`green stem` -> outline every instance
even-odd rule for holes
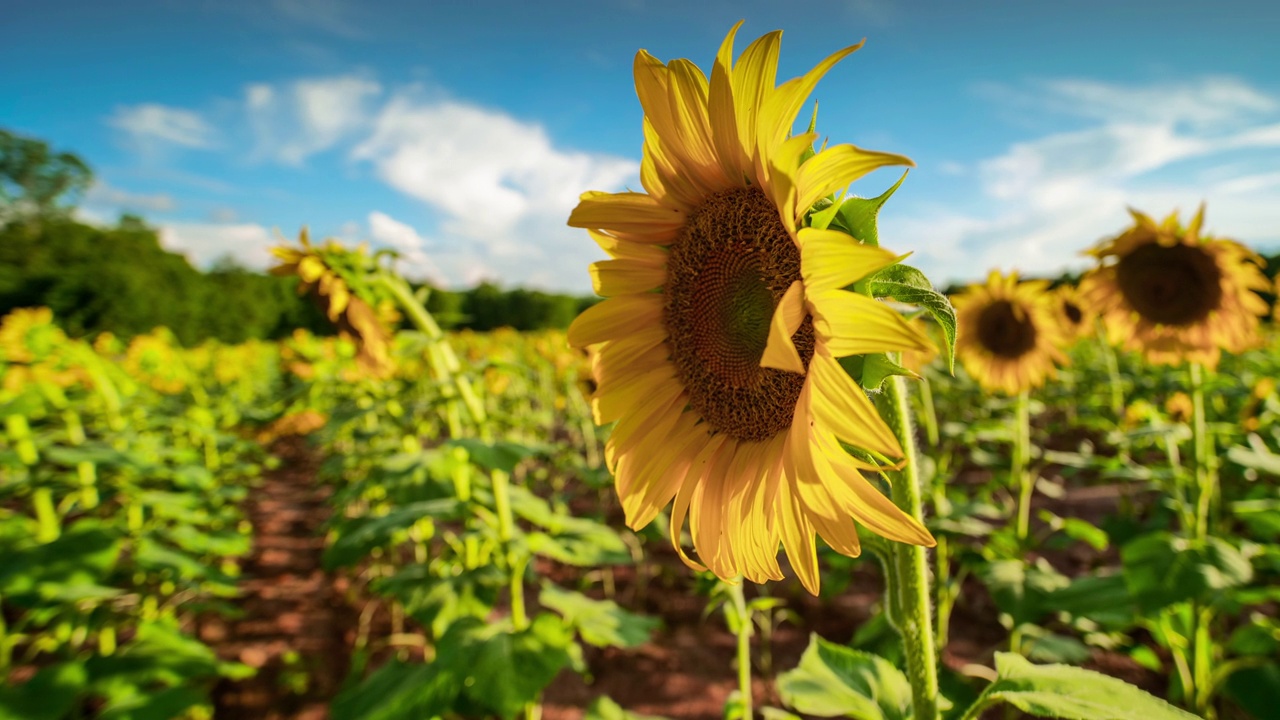
[[[1029,395],[1027,391],[1023,391],[1018,396],[1016,403],[1016,412],[1014,430],[1014,441],[1011,480],[1018,486],[1018,510],[1016,532],[1019,541],[1025,541],[1029,534],[1030,503],[1034,487],[1033,474],[1028,470],[1030,447]]]
[[[1194,538],[1202,540],[1209,535],[1209,521],[1210,511],[1216,488],[1216,484],[1212,464],[1212,440],[1208,435],[1205,411],[1204,384],[1204,372],[1200,363],[1190,363],[1190,378],[1193,414],[1193,442],[1195,474],[1197,493],[1197,508]]]
[[[1098,336],[1108,374],[1111,399],[1111,408],[1115,422],[1119,425],[1125,409],[1122,379],[1119,371],[1117,355],[1114,349],[1108,341],[1099,324]]]
[[[514,522],[509,493],[509,478],[506,472],[494,471],[491,474],[495,507],[498,519],[498,529],[499,539],[502,544],[509,575],[509,582],[512,624],[516,631],[524,630],[529,624],[525,609],[523,587],[523,577],[527,561],[520,559],[512,546],[514,534]]]
[[[923,408],[922,414],[926,433],[926,438],[929,450],[935,450],[939,447],[940,437],[936,409],[930,381],[926,373],[922,373],[922,378],[918,385]]]
[[[886,591],[897,610],[895,623],[904,645],[908,680],[912,686],[913,720],[937,720],[939,716],[938,699],[939,693],[937,653],[930,604],[929,567],[926,548],[902,543],[890,543],[891,571],[886,574]],[[922,521],[922,491],[919,478],[915,438],[908,395],[903,377],[895,376],[888,380],[880,404],[881,412],[902,446],[907,463],[904,469],[893,474],[892,499],[905,513]]]
[[[738,619],[737,640],[737,667],[740,698],[742,705],[742,718],[749,720],[753,717],[753,700],[752,691],[750,641],[752,634],[752,621],[745,599],[743,582],[740,578],[737,582],[728,585]]]

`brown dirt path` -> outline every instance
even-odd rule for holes
[[[245,511],[254,529],[254,547],[243,568],[239,606],[244,614],[239,619],[206,621],[200,629],[201,639],[215,648],[222,659],[242,662],[258,669],[257,676],[238,682],[223,681],[214,690],[216,718],[234,720],[323,720],[328,718],[328,702],[338,690],[351,664],[347,636],[358,620],[335,586],[334,581],[320,566],[324,543],[321,527],[331,513],[327,503],[331,489],[316,482],[317,459],[297,437],[277,441],[272,450],[281,459],[281,466],[264,474],[262,485],[252,491]]]

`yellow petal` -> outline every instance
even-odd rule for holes
[[[761,366],[783,370],[803,375],[805,368],[801,358],[791,339],[802,323],[806,313],[804,298],[804,284],[800,281],[794,281],[785,293],[775,310],[772,318],[766,347],[760,362]]]
[[[878,247],[862,244],[846,233],[840,231],[803,228],[798,231],[801,250],[801,270],[806,290],[816,292],[843,288],[877,271],[893,264],[898,259],[893,253]]]
[[[798,505],[791,491],[789,482],[783,482],[778,494],[779,506],[777,511],[779,516],[781,541],[792,566],[805,589],[816,596],[820,588],[820,580],[814,538],[814,528],[808,517]]]
[[[739,182],[750,159],[744,156],[743,146],[739,138],[733,92],[732,69],[732,58],[734,38],[743,21],[739,21],[729,32],[722,43],[712,69],[708,98],[711,139],[725,177],[735,182]]]
[[[662,296],[655,294],[634,294],[609,298],[586,309],[573,321],[567,333],[568,343],[574,347],[584,347],[595,343],[622,338],[641,330],[661,324]]]
[[[633,241],[621,239],[612,235],[589,229],[588,233],[601,249],[615,259],[627,259],[647,266],[656,267],[665,266],[669,254],[662,247],[646,243],[638,243]]]
[[[856,502],[849,503],[845,510],[870,530],[891,540],[929,547],[937,545],[935,539],[920,522],[903,511],[855,469],[843,460],[850,456],[833,443],[829,445],[819,438],[814,456],[818,463],[826,462],[842,483],[831,487],[846,488],[856,497]]]
[[[648,525],[663,507],[670,503],[678,491],[698,453],[710,438],[705,425],[700,427],[696,413],[683,412],[666,439],[664,451],[653,465],[653,472],[641,480],[637,487],[639,491],[633,494],[628,505],[628,499],[623,499],[628,527],[638,529]]]
[[[681,541],[684,524],[694,492],[701,483],[707,469],[707,465],[715,456],[726,439],[724,433],[713,436],[699,452],[690,466],[688,473],[675,498],[669,524],[669,534],[680,559],[689,567],[699,571],[706,570],[704,566],[690,559],[685,552]]]
[[[847,187],[853,182],[880,167],[902,165],[914,167],[914,162],[905,156],[892,153],[865,150],[848,144],[830,146],[806,161],[798,168],[795,181],[799,197],[797,209],[802,215],[820,199]]]
[[[903,452],[896,437],[881,417],[865,393],[827,352],[825,348],[819,347],[810,362],[810,376],[807,382],[814,384],[810,407],[818,424],[848,444],[874,451],[889,457],[901,457]]]
[[[753,160],[758,156],[756,145],[759,109],[775,87],[781,31],[774,31],[756,40],[742,53],[732,71],[733,95],[736,109],[735,116],[738,130],[737,135],[746,159]]]
[[[928,347],[927,337],[918,329],[909,325],[901,315],[885,304],[863,295],[840,290],[809,293],[808,306],[813,318],[815,332],[833,357],[905,350],[921,350]]]
[[[778,146],[784,139],[791,128],[800,109],[818,82],[836,63],[862,46],[861,42],[855,45],[836,52],[829,56],[803,76],[786,82],[771,94],[760,109],[757,132],[757,147],[761,155],[767,155],[769,149]]]
[[[675,238],[677,231],[684,225],[685,215],[682,211],[664,206],[647,194],[631,192],[611,193],[588,191],[581,196],[578,206],[571,212],[568,223],[571,227],[586,228],[637,234],[648,238],[650,242],[663,243]]]
[[[681,146],[684,150],[686,163],[682,168],[684,172],[696,176],[707,191],[714,192],[728,187],[730,183],[717,158],[711,137],[710,120],[708,114],[708,83],[701,70],[687,59],[675,59],[668,64],[669,76],[669,101],[676,129],[679,134]]]
[[[598,424],[606,424],[619,420],[631,420],[638,414],[632,409],[645,402],[651,402],[656,394],[671,394],[671,388],[678,390],[682,387],[675,380],[675,366],[670,363],[665,363],[649,371],[621,382],[611,382],[600,387],[593,396],[592,403]]]
[[[626,259],[616,259],[592,263],[589,268],[595,293],[603,297],[609,297],[626,294],[647,292],[663,285],[666,280],[666,271],[664,267],[653,267]]]
[[[794,176],[800,157],[816,138],[815,133],[806,133],[789,138],[776,147],[771,155],[761,155],[762,162],[766,164],[768,171],[762,179],[767,193],[779,210],[780,218],[789,230],[796,228],[797,209]]]

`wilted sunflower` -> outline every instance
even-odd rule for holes
[[[1063,284],[1053,291],[1054,304],[1061,329],[1061,334],[1065,343],[1069,345],[1093,332],[1095,315],[1081,297],[1077,287]]]
[[[986,391],[1001,391],[1013,395],[1038,387],[1055,370],[1055,363],[1066,364],[1068,360],[1059,349],[1063,343],[1054,297],[1046,290],[1048,283],[1044,281],[1019,282],[1016,271],[1006,275],[992,270],[985,284],[972,285],[954,298],[958,326],[956,352],[965,368]]]
[[[1258,316],[1267,313],[1266,303],[1254,292],[1268,292],[1269,284],[1260,270],[1260,257],[1232,240],[1202,237],[1203,205],[1186,229],[1180,226],[1176,211],[1159,224],[1145,214],[1130,209],[1136,224],[1117,237],[1103,242],[1088,252],[1101,263],[1082,278],[1081,295],[1104,319],[1111,342],[1142,353],[1152,363],[1177,364],[1185,360],[1215,368],[1222,350],[1240,352],[1259,344]]]
[[[641,49],[634,61],[635,87],[645,114],[641,181],[647,193],[584,193],[568,224],[588,230],[612,259],[591,266],[596,293],[609,298],[583,312],[570,327],[568,341],[576,347],[595,346],[593,411],[598,424],[616,422],[605,451],[630,528],[645,527],[672,498],[671,537],[685,563],[702,568],[685,554],[679,539],[687,516],[698,559],[721,578],[782,579],[777,554],[780,541],[804,586],[816,594],[819,584],[814,533],[844,555],[860,553],[855,520],[889,539],[932,546],[932,536],[858,472],[877,467],[849,456],[841,442],[887,457],[902,457],[901,447],[866,395],[836,361],[840,356],[924,348],[929,342],[886,304],[842,288],[897,261],[894,253],[862,244],[844,232],[803,227],[812,205],[879,166],[911,164],[905,157],[835,144],[805,160],[815,135],[788,137],[794,118],[821,75],[859,45],[834,53],[805,75],[775,87],[780,31],[757,39],[732,63],[735,26],[721,45],[709,80],[687,59],[662,63]]]
[[[309,294],[343,336],[352,338],[358,347],[357,362],[364,371],[383,377],[390,372],[393,364],[390,356],[391,338],[381,314],[353,292],[342,275],[326,262],[326,253],[346,253],[345,249],[331,241],[328,245],[318,248],[310,244],[308,231],[304,228],[299,237],[301,249],[285,246],[273,247],[272,252],[282,263],[270,269],[271,274],[285,276],[294,275],[299,278],[298,294]],[[356,252],[363,254],[363,248]]]

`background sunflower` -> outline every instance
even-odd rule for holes
[[[986,283],[973,285],[953,298],[959,327],[956,350],[964,367],[986,391],[1000,391],[1013,395],[1038,387],[1055,370],[1055,365],[1069,362],[1059,348],[1064,344],[1055,296],[1047,292],[1048,283],[1044,281],[1019,282],[1016,271],[1006,275],[992,270]]]
[[[1139,211],[1131,210],[1134,226],[1088,251],[1100,264],[1083,277],[1080,290],[1085,302],[1103,317],[1110,342],[1144,354],[1149,363],[1173,364],[1189,361],[1216,368],[1222,350],[1237,353],[1259,345],[1259,317],[1267,312],[1267,304],[1255,293],[1268,291],[1269,284],[1260,269],[1261,260],[1254,252],[1231,240],[1202,237],[1203,205],[1186,228],[1180,225],[1176,211],[1159,223]]]

